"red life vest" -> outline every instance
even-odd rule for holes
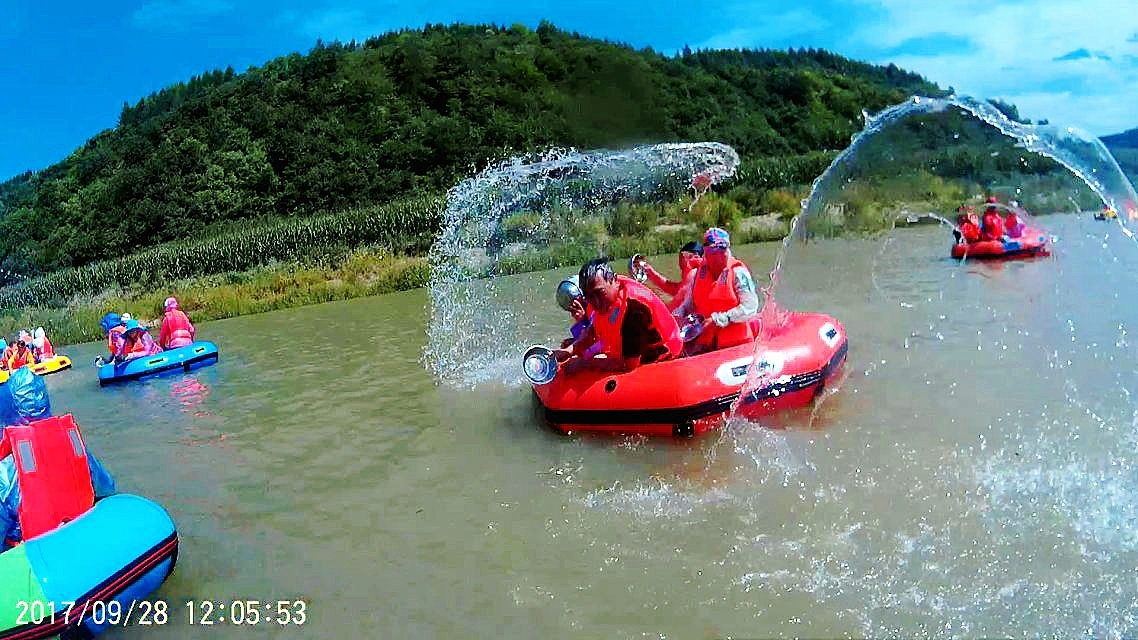
[[[1008,213],[1005,220],[1004,225],[1005,232],[1011,237],[1016,238],[1020,237],[1024,226],[1015,213]]]
[[[160,333],[160,346],[166,349],[172,349],[187,346],[194,342],[194,327],[185,313],[177,309],[171,309],[165,313]]]
[[[995,211],[985,213],[981,230],[981,235],[984,240],[999,240],[1004,233],[1004,222],[999,213]]]
[[[964,239],[968,242],[974,242],[979,240],[980,236],[980,230],[978,226],[972,222],[968,221],[961,225],[961,232]]]
[[[678,356],[683,347],[683,343],[675,317],[670,313],[663,301],[644,285],[626,276],[616,275],[617,281],[621,286],[617,299],[607,313],[596,312],[593,323],[596,338],[602,343],[602,348],[608,357],[617,358],[623,357],[623,344],[621,330],[629,299],[633,299],[647,306],[651,315],[651,325],[662,339],[658,344],[666,349],[668,356],[657,358],[656,362]]]
[[[38,420],[27,425],[5,427],[0,449],[0,457],[12,454],[15,458],[20,494],[18,514],[23,541],[34,538],[78,517],[94,505],[94,493],[84,442],[72,415],[66,415]]]
[[[697,313],[710,320],[712,313],[723,313],[739,305],[740,301],[734,289],[734,269],[738,267],[746,268],[743,262],[732,256],[727,265],[717,278],[712,278],[705,263],[700,268],[692,290],[692,303]],[[698,344],[712,346],[715,350],[753,341],[755,336],[750,322],[740,323],[732,322],[723,328],[713,324],[696,339]]]

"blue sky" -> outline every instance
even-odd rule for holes
[[[29,1],[0,0],[0,181],[27,169],[40,170],[62,159],[98,132],[115,126],[124,101],[132,103],[154,91],[212,69],[232,66],[238,72],[294,51],[307,52],[318,38],[344,41],[426,23],[481,22],[535,26],[545,17],[561,28],[671,53],[684,47],[822,47],[861,61],[896,64],[960,93],[1015,102],[1024,116],[1078,127],[1099,136],[1138,126],[1138,12],[1128,0],[943,0],[935,4],[914,0],[725,0],[707,4],[661,0],[578,0],[574,2],[484,0],[480,2],[323,0],[304,2],[287,0],[149,0],[99,3],[70,0],[40,4]]]

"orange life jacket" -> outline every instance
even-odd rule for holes
[[[706,318],[711,318],[711,314],[726,312],[738,306],[740,302],[734,288],[734,269],[738,267],[746,268],[743,262],[732,256],[727,265],[717,278],[712,278],[706,264],[700,267],[692,290],[692,303],[696,312]],[[709,345],[716,349],[724,348],[753,341],[755,337],[750,322],[739,323],[733,322],[723,328],[713,324],[696,339],[698,345]]]
[[[675,317],[669,312],[663,301],[644,285],[626,276],[616,275],[617,280],[621,285],[621,290],[608,313],[601,314],[598,310],[594,318],[593,325],[597,340],[601,342],[603,351],[608,357],[619,358],[623,356],[622,326],[629,299],[634,299],[648,307],[651,315],[651,325],[661,337],[659,344],[667,350],[667,356],[658,358],[657,361],[675,357],[682,351],[683,343]]]
[[[3,439],[0,443],[0,457],[14,454],[21,496],[18,514],[23,541],[34,538],[80,516],[94,505],[94,492],[84,443],[72,414],[34,421],[27,425],[5,427]]]

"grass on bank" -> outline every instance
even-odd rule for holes
[[[99,321],[107,311],[128,311],[141,319],[161,318],[164,297],[175,294],[194,323],[418,288],[429,284],[430,267],[423,248],[407,252],[405,239],[347,250],[338,245],[350,237],[342,232],[313,233],[314,229],[342,223],[343,216],[328,216],[317,219],[241,230],[234,234],[162,246],[135,255],[43,276],[0,291],[0,335],[12,335],[22,328],[44,327],[57,346],[102,339]],[[669,204],[661,214],[657,205],[625,207],[611,216],[615,222],[607,226],[583,221],[577,230],[586,233],[521,256],[500,258],[495,273],[508,274],[560,267],[574,267],[602,252],[618,260],[640,252],[648,255],[673,253],[684,242],[698,239],[702,227],[719,224],[736,230],[738,243],[782,239],[788,226],[779,214],[747,220],[733,202],[711,195],[700,200],[690,212]],[[244,268],[175,278],[171,275],[208,270],[215,264],[222,267],[248,265]],[[275,259],[293,247],[301,247],[300,239],[308,242],[293,260]],[[685,225],[658,223],[688,217]],[[257,252],[251,237],[265,242]],[[177,259],[172,268],[162,262]]]
[[[56,346],[104,339],[99,322],[107,311],[128,311],[143,321],[161,318],[164,298],[172,294],[178,296],[182,307],[195,323],[320,303],[394,292],[423,286],[429,278],[429,267],[426,258],[395,256],[385,249],[370,247],[354,251],[335,267],[293,262],[279,262],[250,269],[184,279],[159,288],[135,286],[110,288],[93,297],[73,300],[63,306],[25,307],[0,313],[0,335],[8,336],[23,328],[43,326]]]

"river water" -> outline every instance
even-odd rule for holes
[[[1138,626],[1138,476],[1135,471],[1138,405],[1130,395],[1135,383],[1138,246],[1087,214],[1042,218],[1058,241],[1052,258],[992,265],[949,260],[949,232],[942,227],[906,228],[876,239],[817,241],[794,249],[777,295],[783,306],[831,313],[844,323],[851,343],[845,379],[813,413],[777,425],[734,424],[692,441],[559,435],[542,425],[517,363],[491,367],[484,383],[458,388],[435,384],[420,361],[428,318],[423,290],[202,324],[199,335],[220,345],[219,364],[187,375],[100,389],[90,363],[100,345],[62,347],[79,366],[48,378],[54,413],[74,412],[90,446],[115,476],[120,490],[147,496],[166,506],[178,526],[183,546],[175,573],[155,596],[171,603],[167,626],[115,630],[111,637],[217,638],[280,635],[272,623],[202,629],[188,624],[187,600],[306,600],[307,623],[287,635],[401,638],[638,638],[1131,635]],[[527,309],[555,340],[569,323],[552,299],[560,271],[518,276],[518,286],[535,290]],[[758,276],[774,265],[776,245],[753,245],[736,250]],[[655,261],[674,274],[672,258]]]

